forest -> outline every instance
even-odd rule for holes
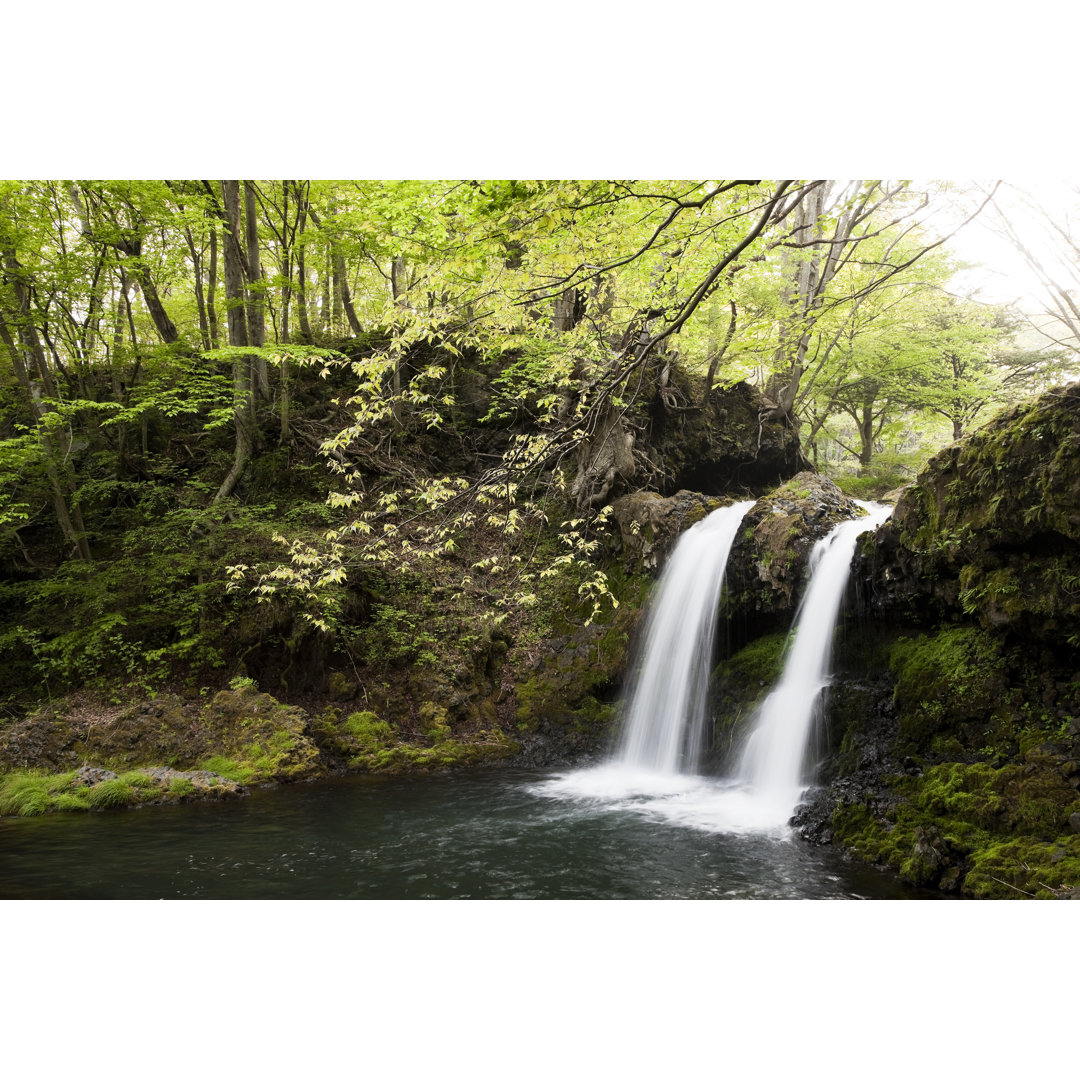
[[[997,524],[948,513],[961,505],[1004,511],[1041,465],[1027,443],[972,495],[963,455],[1039,402],[1052,427],[1056,389],[1076,378],[1080,315],[1069,281],[1001,209],[1001,185],[877,180],[551,181],[0,180],[0,816],[232,796],[246,786],[344,771],[393,775],[499,762],[544,765],[596,753],[610,737],[637,616],[675,536],[723,501],[765,499],[791,530],[780,538],[761,503],[733,569],[725,668],[732,688],[771,668],[766,646],[788,625],[814,530],[807,504],[854,515],[852,499],[900,500],[891,548],[864,549],[866,602],[892,629],[860,663],[885,681],[867,711],[900,724],[889,803],[832,801],[804,826],[808,838],[840,844],[920,887],[977,896],[1062,895],[1078,887],[1075,681],[1067,671],[1073,610],[1008,607],[1008,595],[1028,595],[1017,552],[1048,559],[1037,593],[1075,587],[1065,568],[1076,525],[1065,508],[1053,526],[1026,511],[1030,535],[979,546]],[[1047,289],[1040,313],[993,301],[958,283],[965,263],[953,241],[976,220],[991,220]],[[938,639],[957,670],[993,671],[996,691],[974,686],[956,724],[927,704]],[[1045,652],[1040,686],[1017,683],[1013,643],[1034,632]],[[1070,267],[1080,266],[1080,237],[1049,213],[1042,220]],[[1000,779],[1021,760],[1061,780],[1027,792]],[[855,720],[839,723],[834,774],[854,774]],[[982,798],[1022,806],[1011,818],[948,818]],[[956,482],[925,517],[931,473],[949,455]],[[1038,506],[1051,507],[1072,485],[1060,452]],[[1029,846],[1009,862],[1001,847],[1021,835]],[[1054,447],[1073,446],[1059,425]]]

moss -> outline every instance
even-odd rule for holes
[[[249,784],[256,773],[252,766],[221,755],[214,755],[201,763],[200,768],[217,774],[225,778],[241,784]]]
[[[913,831],[897,829],[895,825],[886,823],[872,813],[865,805],[841,803],[835,809],[831,818],[831,825],[835,839],[863,860],[874,864],[891,866],[897,870],[910,851],[913,841]]]
[[[786,631],[758,637],[719,665],[714,676],[732,681],[744,688],[757,684],[759,688],[770,686],[778,679],[782,669],[784,649],[788,638]]]
[[[331,699],[337,701],[346,701],[356,697],[359,688],[357,682],[350,680],[341,672],[335,671],[330,673],[328,683],[328,692]]]
[[[986,718],[1003,700],[1007,684],[1001,641],[974,627],[955,627],[914,639],[900,638],[890,652],[890,668],[896,678],[894,701],[898,711],[901,741],[916,747],[929,742],[938,731],[953,731],[963,721]]]
[[[188,778],[180,777],[170,780],[167,790],[168,795],[173,798],[181,799],[194,795],[197,791],[195,784]]]
[[[525,680],[515,686],[515,720],[519,731],[535,731],[543,722],[580,733],[598,733],[601,726],[613,719],[614,712],[604,701],[620,678],[626,658],[633,613],[621,609],[609,625],[593,625],[562,641],[562,646]]]
[[[1080,856],[1080,837],[1066,835],[1070,816],[1080,810],[1080,795],[1066,783],[1057,769],[1015,764],[998,769],[987,763],[948,762],[929,767],[919,776],[893,778],[888,809],[875,811],[866,805],[840,803],[831,817],[834,838],[863,860],[891,867],[912,883],[933,887],[946,879],[971,897],[1037,894],[1027,887],[1037,876],[1052,890],[1080,884],[1080,865],[1062,861],[1073,850]]]
[[[389,723],[380,719],[374,712],[364,711],[350,714],[341,726],[344,731],[355,740],[363,751],[372,751],[385,747],[394,741],[394,733]]]
[[[432,746],[421,746],[405,743],[399,743],[356,755],[350,761],[350,766],[359,770],[377,772],[403,772],[436,770],[460,767],[511,756],[520,750],[519,745],[500,732],[486,732],[480,732],[476,741],[467,741],[450,738],[441,739]]]
[[[1053,841],[1040,841],[1023,838],[1004,840],[989,844],[971,856],[971,867],[963,881],[964,892],[972,897],[990,899],[1021,899],[1027,897],[1051,899],[1080,887],[1080,835],[1061,836]]]

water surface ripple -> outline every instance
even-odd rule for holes
[[[701,814],[710,794],[700,786],[673,792],[668,802],[655,794],[622,800],[558,790],[569,776],[525,770],[412,778],[353,777],[259,791],[240,801],[0,820],[0,899],[202,899],[451,899],[902,898],[920,895],[872,869],[848,863],[829,851],[811,848],[782,834],[715,831]]]

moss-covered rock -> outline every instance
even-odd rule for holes
[[[891,694],[841,718],[844,735],[825,788],[800,813],[809,835],[838,842],[860,857],[892,868],[912,882],[974,897],[1061,896],[1080,888],[1074,821],[1080,822],[1080,680],[1076,676],[1074,647],[1080,630],[1080,552],[1080,388],[1072,385],[1002,415],[980,431],[940,453],[901,496],[893,517],[862,545],[856,563],[863,617],[889,629],[888,662]]]
[[[892,651],[889,664],[896,679],[894,698],[900,717],[899,734],[909,750],[919,751],[928,747],[933,737],[942,732],[958,732],[963,724],[973,721],[984,727],[995,709],[1005,701],[1007,682],[1001,641],[976,627],[962,626],[944,629],[930,635],[920,635],[917,639],[899,638]]]
[[[960,612],[988,630],[1010,629],[1053,643],[1080,640],[1080,383],[1046,393],[1035,402],[1011,409],[971,436],[946,448],[926,465],[915,484],[904,492],[890,521],[882,529],[870,555],[875,607],[925,622]]]
[[[789,623],[802,592],[810,552],[816,542],[825,537],[838,523],[863,515],[864,511],[829,479],[810,472],[802,472],[758,500],[745,516],[729,557],[726,579],[729,617],[752,621],[761,629],[779,629]]]
[[[34,816],[46,813],[105,810],[151,803],[156,804],[184,801],[194,798],[229,798],[243,794],[243,789],[238,782],[207,770],[186,772],[160,767],[128,771],[121,775],[111,771],[85,766],[80,769],[61,773],[51,773],[39,770],[19,770],[0,778],[0,816]]]
[[[550,642],[551,650],[537,660],[531,672],[515,686],[515,730],[524,736],[539,733],[554,734],[564,748],[583,753],[595,751],[608,739],[615,716],[614,702],[619,682],[624,672],[631,635],[638,616],[636,611],[621,607],[608,625],[594,624]]]
[[[723,773],[733,764],[743,744],[758,706],[779,679],[787,636],[784,631],[759,637],[719,663],[713,673],[710,683],[710,710],[713,720],[711,735],[705,757],[710,771]]]
[[[865,860],[890,867],[911,883],[957,891],[972,897],[1016,898],[1027,894],[1053,896],[1080,887],[1080,848],[1068,820],[1080,807],[1080,797],[1053,766],[1012,765],[997,769],[987,763],[948,763],[930,767],[916,777],[895,777],[885,797],[853,803],[841,801],[832,814],[833,837]]]
[[[612,546],[620,554],[631,571],[654,572],[663,564],[683,532],[728,501],[689,491],[681,491],[667,499],[652,491],[638,491],[615,500],[612,504],[613,515],[618,531]]]

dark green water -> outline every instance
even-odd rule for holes
[[[847,863],[834,854],[790,840],[702,831],[622,808],[543,797],[536,787],[550,773],[491,772],[404,779],[361,777],[257,791],[238,801],[0,821],[0,899],[198,899],[409,899],[912,898],[921,895],[871,869]]]

